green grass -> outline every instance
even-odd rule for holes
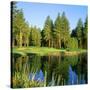
[[[14,47],[16,48],[13,48],[12,52],[15,53],[19,54],[24,55],[28,53],[34,53],[38,54],[43,55],[53,52],[60,52],[61,51],[62,52],[66,50],[55,49],[55,48],[41,47],[24,47],[20,48]]]
[[[86,50],[82,49],[68,49],[70,48],[65,49],[61,48],[63,49],[58,49],[45,47],[36,47],[32,46],[30,47],[23,47],[21,48],[15,47],[12,49],[12,53],[16,53],[21,55],[25,55],[29,53],[37,53],[35,54],[45,55],[46,54],[58,52],[58,53],[61,52],[72,52],[70,53],[75,52],[86,52]]]

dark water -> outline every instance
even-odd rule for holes
[[[87,53],[77,54],[79,55],[65,56],[65,55],[61,53],[60,55],[50,55],[42,56],[34,54],[29,54],[25,56],[19,56],[21,55],[14,54],[12,61],[12,77],[15,73],[16,72],[20,72],[20,76],[21,75],[25,74],[28,78],[28,80],[33,80],[39,82],[46,82],[46,86],[53,86],[68,85],[85,84],[87,84],[88,80],[87,73],[88,69],[87,71]],[[22,78],[21,79],[22,81]]]

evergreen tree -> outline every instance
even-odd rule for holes
[[[81,19],[79,19],[77,24],[76,31],[78,43],[78,48],[82,48],[82,34],[83,28],[83,24]]]
[[[52,19],[51,21],[50,17],[49,15],[46,19],[43,31],[42,30],[43,36],[43,40],[45,44],[45,46],[50,47],[51,46],[51,42],[52,34],[51,36],[52,23]]]
[[[18,35],[16,35],[18,31],[17,30],[15,23],[16,23],[15,20],[17,12],[16,2],[11,2],[11,20],[12,28],[11,32],[12,38],[11,37],[12,41],[12,46],[18,45],[17,44],[16,42],[15,44],[16,38],[16,36]]]
[[[54,41],[56,45],[54,45],[56,49],[57,48],[67,48],[67,44],[70,37],[69,30],[69,22],[65,15],[64,11],[61,17],[60,16],[59,12],[58,15],[55,21],[54,28],[54,36],[53,34],[54,38]]]
[[[65,12],[63,12],[61,18],[61,30],[62,34],[61,43],[61,47],[66,48],[67,48],[67,44],[69,40],[70,36],[69,29],[70,31],[69,22],[66,16],[65,17]]]
[[[71,35],[70,32],[69,21],[66,16],[64,11],[61,16],[60,16],[59,12],[58,15],[54,23],[54,24],[53,26],[53,22],[50,17],[51,16],[47,16],[42,32],[39,27],[38,29],[35,25],[35,27],[29,27],[29,25],[24,18],[24,15],[22,10],[21,9],[17,9],[16,4],[16,2],[12,2],[12,10],[11,14],[12,18],[12,31],[11,29],[12,37],[12,45],[15,46],[21,47],[24,46],[24,47],[29,46],[42,46],[58,48],[83,48],[87,49],[87,39],[88,33],[87,35],[88,31],[88,18],[87,16],[84,24],[84,26],[81,19],[79,19],[77,24],[76,28],[72,30]]]
[[[22,30],[22,46],[29,46],[29,33],[30,35],[29,31],[30,33],[30,28],[28,22],[25,22]]]
[[[31,27],[31,30],[29,40],[29,45],[32,46],[41,46],[41,36],[40,29],[36,28],[36,25],[35,27]]]
[[[71,33],[71,37],[76,37],[76,29],[77,28],[73,29]]]
[[[88,18],[87,16],[84,24],[83,35],[83,44],[82,42],[83,48],[87,48],[87,43],[88,31]]]
[[[12,3],[12,14],[11,12],[12,18],[12,33],[11,31],[12,35],[12,40],[13,46],[17,46],[20,47],[24,46],[28,46],[28,38],[29,34],[28,36],[29,28],[29,26],[27,22],[26,22],[24,18],[23,11],[19,9],[17,9],[16,4],[16,2],[12,2],[11,5]]]
[[[53,35],[54,39],[54,47],[57,48],[61,48],[61,40],[62,36],[61,27],[61,18],[59,12],[58,15],[55,21],[54,26],[54,31]]]

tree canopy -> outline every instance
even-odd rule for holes
[[[88,29],[88,17],[86,17],[86,19],[84,23],[82,22],[81,18],[78,20],[76,28],[75,28],[72,30],[70,30],[70,25],[69,20],[66,16],[65,12],[64,11],[61,15],[59,12],[54,22],[49,15],[48,17],[47,15],[47,17],[45,21],[44,26],[42,30],[39,28],[35,26],[29,26],[28,22],[26,21],[24,17],[23,10],[16,7],[16,3],[14,1],[12,4],[12,10],[11,14],[12,18],[12,32],[11,30],[12,36],[12,46],[15,47],[15,46],[19,47],[36,46],[46,47],[61,48],[85,48],[86,50],[87,46]]]

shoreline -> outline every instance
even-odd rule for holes
[[[41,56],[46,55],[53,55],[56,56],[61,54],[59,53],[63,53],[68,56],[73,55],[77,55],[78,54],[87,52],[87,50],[85,49],[78,49],[74,50],[70,49],[71,50],[63,49],[50,48],[46,47],[24,47],[20,48],[14,47],[13,49],[12,47],[12,52],[10,53],[14,54],[17,53],[15,54],[26,55],[31,53],[41,55]]]

